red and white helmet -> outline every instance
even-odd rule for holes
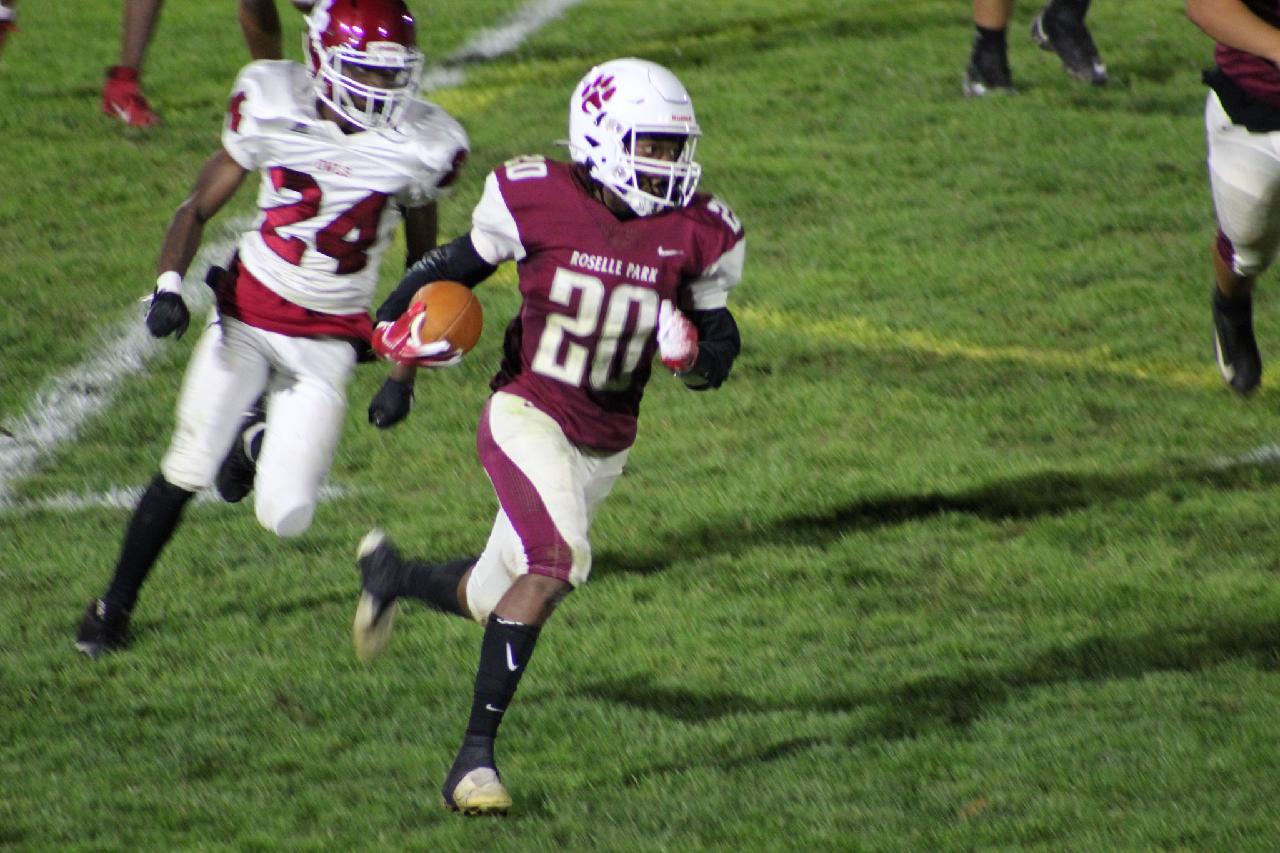
[[[611,60],[593,68],[576,87],[569,104],[569,148],[572,161],[587,165],[591,177],[618,194],[638,216],[649,216],[671,207],[683,207],[691,200],[702,171],[693,158],[700,132],[689,93],[671,71],[657,63],[635,58]],[[635,156],[635,138],[644,134],[683,137],[683,143],[676,161]],[[657,195],[642,188],[639,177],[655,176],[666,192]]]
[[[423,64],[423,56],[417,45],[415,20],[403,0],[319,0],[308,15],[304,46],[318,98],[356,126],[367,129],[394,127],[417,90]],[[395,71],[395,85],[390,87],[375,86],[352,77],[352,65]]]

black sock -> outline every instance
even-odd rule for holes
[[[435,565],[414,561],[406,561],[400,578],[398,595],[414,598],[437,610],[470,619],[470,614],[464,611],[458,599],[457,588],[462,575],[476,562],[476,558],[470,557]]]
[[[1003,57],[1007,54],[1006,29],[993,29],[975,25],[976,33],[972,51],[973,55],[993,53]]]
[[[1219,311],[1230,319],[1236,321],[1251,320],[1252,314],[1252,291],[1247,290],[1230,297],[1226,296],[1215,284],[1213,291],[1213,298],[1215,306]]]
[[[156,559],[176,528],[185,507],[193,493],[168,483],[161,475],[156,475],[139,501],[126,531],[121,551],[111,582],[103,598],[108,611],[128,613],[134,606],[140,589]]]
[[[1082,22],[1089,9],[1091,0],[1051,0],[1044,9],[1044,14],[1052,16],[1060,20],[1068,19],[1078,22]]]
[[[466,732],[468,739],[485,738],[491,742],[496,736],[505,711],[511,701],[536,644],[540,628],[504,619],[492,614],[485,627],[475,684],[472,709]]]

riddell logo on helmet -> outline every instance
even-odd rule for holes
[[[587,112],[589,107],[595,112],[602,110],[605,102],[609,100],[616,92],[616,87],[612,86],[614,78],[610,76],[600,76],[587,85],[582,96],[582,109]]]

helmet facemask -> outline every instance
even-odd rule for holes
[[[607,176],[599,164],[592,162],[589,172],[597,180],[619,195],[638,216],[650,216],[670,207],[683,207],[690,201],[700,180],[701,166],[693,160],[698,138],[696,134],[681,135],[642,127],[631,127],[619,140],[621,150]],[[674,160],[636,155],[646,137],[679,138],[678,153]]]

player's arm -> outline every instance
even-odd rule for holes
[[[387,378],[371,400],[368,410],[369,422],[380,428],[388,428],[403,420],[408,414],[412,406],[417,366],[412,364],[393,363]],[[434,200],[420,206],[409,207],[402,210],[407,252],[406,267],[410,267],[414,261],[428,253],[436,244],[438,233],[438,205]]]
[[[440,280],[451,280],[473,287],[492,275],[498,265],[507,260],[519,260],[524,254],[517,228],[503,196],[495,173],[490,173],[486,180],[484,191],[472,214],[473,227],[470,232],[424,254],[410,266],[402,280],[376,311],[377,322],[391,322],[402,316],[408,308],[413,295],[425,284]]]
[[[376,320],[381,323],[394,321],[406,311],[414,294],[425,284],[441,280],[451,280],[473,287],[491,276],[497,267],[487,262],[476,249],[469,232],[420,256],[418,260],[412,264],[396,287],[379,307],[376,313]]]
[[[395,327],[413,322],[413,317],[407,314],[413,295],[424,285],[433,281],[452,280],[473,287],[489,277],[503,261],[519,257],[520,247],[518,233],[502,198],[494,175],[490,174],[481,200],[474,211],[472,231],[426,253],[411,265],[402,279],[376,311],[376,321],[383,332],[383,341],[403,338]],[[398,365],[369,407],[369,420],[381,428],[392,426],[407,415],[413,386],[409,385],[407,396],[403,384],[416,368],[410,365]],[[378,344],[378,332],[375,331],[375,350]]]
[[[473,286],[488,278],[497,268],[477,254],[469,234],[464,234],[449,243],[432,249],[411,266],[395,289],[378,308],[375,319],[378,326],[374,335],[374,347],[381,355],[387,355],[379,341],[396,341],[405,337],[397,330],[412,323],[412,315],[406,313],[413,295],[424,285],[433,281],[450,280]],[[368,412],[370,422],[380,428],[387,428],[403,420],[409,412],[412,402],[414,377],[418,364],[397,360],[390,374],[371,402]],[[440,356],[447,358],[441,364],[456,363],[457,357],[443,351]]]
[[[148,329],[156,338],[172,334],[180,338],[189,323],[189,313],[180,295],[182,280],[194,257],[202,239],[205,224],[219,211],[241,186],[248,172],[222,148],[205,162],[190,194],[177,208],[166,231],[158,263],[158,277],[147,316]]]
[[[679,375],[681,379],[691,390],[704,390],[718,388],[727,378],[741,348],[739,331],[735,319],[727,307],[703,311],[695,310],[688,315],[698,334],[697,356],[694,365]]]
[[[659,315],[658,337],[661,359],[691,390],[705,390],[719,387],[727,378],[741,348],[740,335],[735,319],[727,306],[729,294],[741,280],[745,261],[745,242],[740,224],[725,205],[717,200],[714,209],[728,227],[727,248],[700,274],[686,282],[680,298],[684,312],[664,306]]]
[[[405,266],[407,271],[419,259],[436,247],[438,239],[438,204],[433,200],[419,206],[407,207],[402,210],[406,245],[406,257]]]
[[[1280,31],[1256,15],[1240,0],[1187,0],[1186,11],[1188,18],[1211,38],[1224,45],[1251,53],[1269,60],[1274,63],[1280,63]]]

